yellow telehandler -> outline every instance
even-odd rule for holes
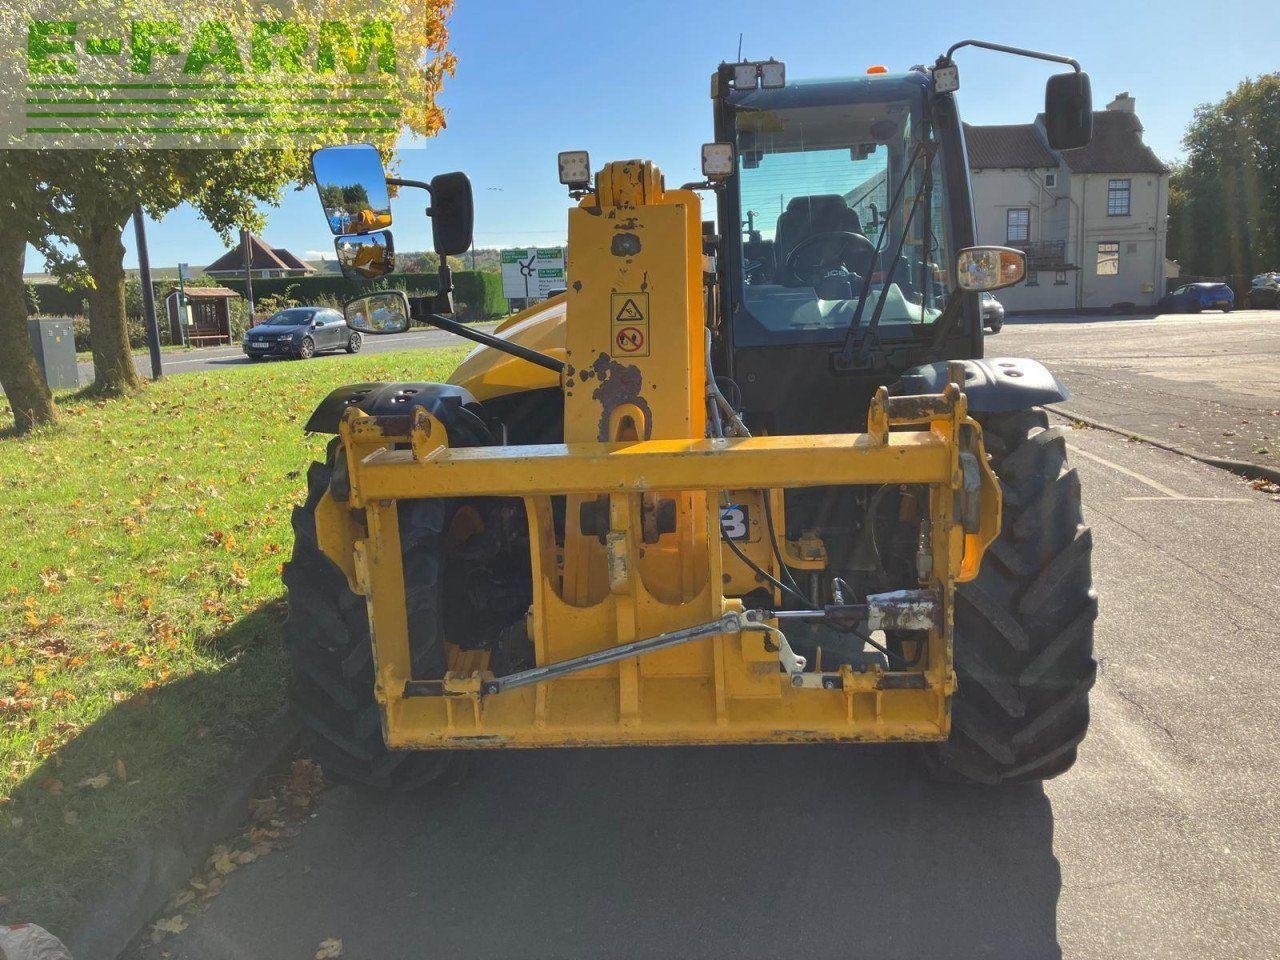
[[[673,189],[652,162],[623,159],[594,170],[585,152],[560,154],[560,180],[569,189],[567,289],[486,331],[453,321],[449,258],[471,246],[472,192],[464,174],[443,174],[428,182],[388,178],[372,145],[323,148],[312,159],[321,194],[363,186],[373,209],[389,209],[389,187],[429,190],[434,241],[442,262],[439,294],[423,299],[384,289],[347,304],[348,324],[363,333],[402,333],[417,320],[478,342],[446,383],[358,383],[337,389],[318,406],[306,429],[334,435],[294,519],[296,547],[285,572],[296,705],[322,766],[335,777],[387,787],[411,787],[439,777],[462,750],[566,746],[915,741],[932,773],[949,780],[992,784],[1044,780],[1068,769],[1087,730],[1095,605],[1078,478],[1041,406],[1066,396],[1047,369],[1026,358],[985,359],[979,293],[1023,280],[1023,251],[976,245],[954,51],[972,45],[1070,64],[1048,82],[1041,133],[1055,150],[1087,144],[1093,119],[1088,77],[1068,58],[965,40],[928,68],[827,81],[790,82],[780,61],[724,63],[711,78],[716,140],[702,147],[703,180]],[[703,194],[715,193],[716,220],[703,221]]]

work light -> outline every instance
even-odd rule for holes
[[[758,64],[751,62],[735,63],[733,82],[735,89],[743,90],[756,89],[759,72]]]
[[[591,179],[591,169],[588,151],[565,151],[558,154],[559,181],[572,189],[584,189],[590,186]]]
[[[951,93],[957,91],[959,87],[959,78],[958,67],[954,64],[946,64],[944,65],[936,65],[933,70],[935,92],[939,94]]]
[[[709,180],[723,179],[732,175],[734,168],[734,151],[733,144],[716,142],[703,144],[701,150],[702,173]]]
[[[777,89],[785,87],[785,63],[771,59],[759,64],[760,79],[762,88],[767,89]]]

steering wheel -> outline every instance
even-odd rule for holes
[[[784,266],[787,272],[805,284],[815,285],[835,267],[844,266],[860,280],[869,267],[875,251],[875,245],[864,235],[847,231],[826,231],[811,235],[795,245],[787,255]],[[816,261],[801,266],[801,253],[821,244],[825,244]]]

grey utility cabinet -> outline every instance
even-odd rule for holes
[[[54,389],[77,388],[80,384],[72,322],[70,318],[30,318],[28,322],[28,332],[33,351],[49,386]]]

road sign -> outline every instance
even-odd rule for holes
[[[501,254],[503,293],[508,299],[535,300],[546,299],[551,293],[566,289],[566,280],[564,250],[560,247],[545,248],[527,248],[504,250]]]
[[[186,281],[191,279],[190,265],[187,263],[180,263],[177,265],[179,281]]]

